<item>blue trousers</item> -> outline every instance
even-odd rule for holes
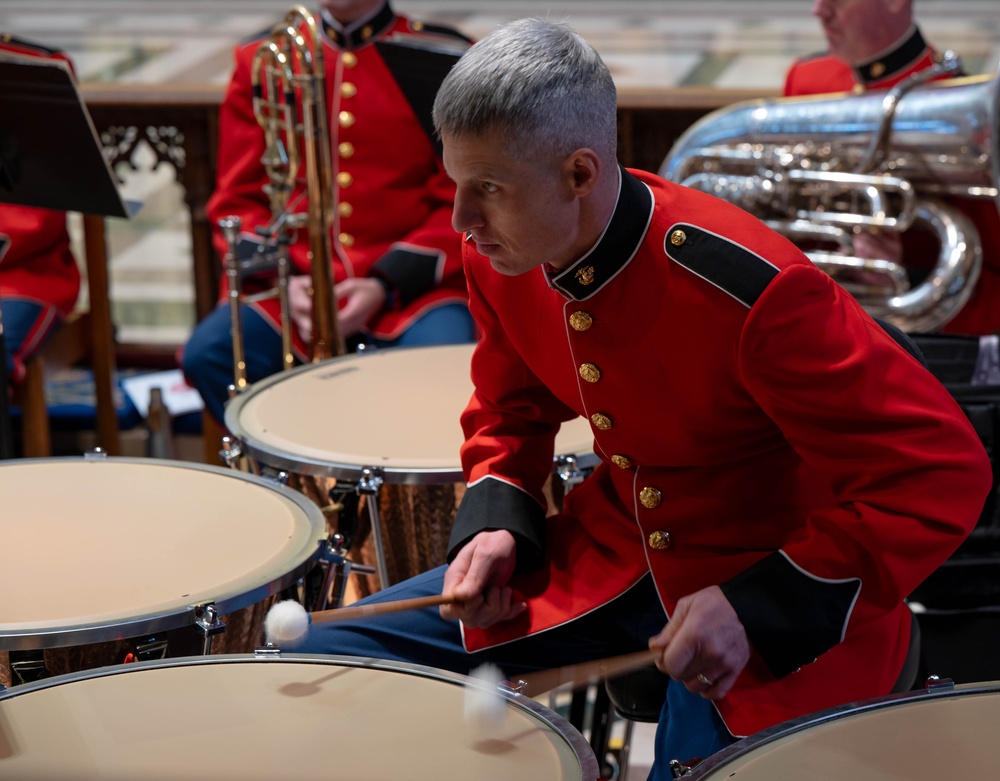
[[[230,313],[227,303],[216,308],[198,324],[184,348],[181,363],[186,380],[199,392],[211,417],[219,423],[223,424],[225,403],[228,399],[228,387],[234,382]],[[380,340],[369,337],[348,340],[348,349],[356,348],[359,342],[378,347],[398,346],[403,347],[471,342],[475,340],[475,326],[465,304],[448,304],[432,310],[416,321],[396,340]],[[281,335],[250,306],[242,306],[242,318],[247,379],[249,383],[255,383],[282,370]]]
[[[22,299],[12,298],[4,298],[0,303],[0,315],[2,319],[6,367],[8,378],[19,379],[23,369],[23,362],[44,345],[61,321],[61,317],[53,307]]]
[[[646,649],[649,638],[661,630],[667,619],[649,576],[621,597],[589,614],[558,628],[473,654],[464,651],[458,624],[441,618],[437,608],[401,612],[354,621],[338,621],[314,625],[296,652],[360,656],[420,664],[465,675],[486,661],[497,665],[508,678],[532,671],[557,667]],[[650,781],[667,781],[672,778],[668,766],[670,759],[703,759],[734,742],[711,703],[671,681],[657,727],[654,764]],[[445,567],[439,567],[374,594],[361,602],[370,603],[442,594]]]

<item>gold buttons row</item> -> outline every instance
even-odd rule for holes
[[[648,544],[651,549],[659,551],[664,551],[671,547],[672,543],[671,535],[667,532],[662,530],[658,530],[650,533],[648,537]],[[662,502],[662,494],[658,489],[648,486],[642,488],[639,495],[640,502],[646,509],[654,509]]]
[[[352,111],[343,110],[338,113],[338,122],[341,128],[351,128],[356,122],[356,116]],[[341,97],[348,99],[357,95],[358,90],[355,83],[344,80],[340,86]],[[355,154],[355,148],[351,142],[340,142],[337,147],[338,154],[343,159],[350,159]],[[353,175],[346,171],[340,171],[336,177],[337,185],[343,189],[350,187],[354,181]],[[344,67],[350,69],[357,65],[357,55],[352,52],[342,52],[341,61]],[[340,201],[337,206],[339,216],[343,218],[350,217],[353,213],[353,205],[345,201]],[[338,240],[343,247],[352,247],[355,242],[354,235],[342,231],[338,236]],[[372,32],[371,28],[366,26],[362,31],[362,37],[366,39],[371,36]]]
[[[592,327],[594,322],[592,315],[584,310],[576,310],[569,315],[569,322],[571,327],[578,332],[586,331]],[[592,363],[584,363],[579,368],[579,373],[584,380],[591,383],[595,383],[601,379],[601,372],[598,366]],[[611,417],[603,413],[594,413],[591,417],[591,421],[598,430],[607,431],[614,427]],[[612,463],[623,469],[632,469],[633,463],[627,456],[616,454],[611,457]],[[588,270],[584,268],[578,275]],[[589,283],[580,279],[583,284]],[[588,267],[592,275],[593,269]]]

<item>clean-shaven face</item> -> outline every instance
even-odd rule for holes
[[[488,257],[494,269],[503,274],[518,275],[547,262],[558,268],[566,268],[588,248],[580,246],[580,204],[574,193],[563,161],[553,160],[547,164],[509,157],[498,133],[490,132],[479,136],[443,136],[444,166],[457,187],[452,223],[454,228],[463,234],[470,233],[479,253]]]
[[[895,32],[888,31],[890,13],[883,0],[814,0],[813,13],[821,23],[831,54],[841,60],[852,65],[865,63],[883,51],[894,42]]]

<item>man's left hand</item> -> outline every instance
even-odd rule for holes
[[[658,668],[686,686],[688,690],[708,699],[719,699],[726,695],[749,660],[750,648],[746,632],[735,611],[718,586],[713,586],[681,598],[667,626],[656,636],[650,640],[649,647],[656,654],[655,661]]]

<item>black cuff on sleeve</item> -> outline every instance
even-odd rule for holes
[[[861,587],[860,579],[836,581],[818,579],[801,570],[782,554],[777,551],[722,585],[722,591],[732,605],[745,628],[750,641],[775,677],[779,678],[812,661],[841,641],[852,607]]]
[[[398,293],[392,286],[388,280],[381,276],[376,275],[371,278],[376,280],[383,288],[385,295],[385,301],[383,305],[383,310],[388,311],[395,309],[399,302],[399,297]]]
[[[442,252],[430,250],[424,252],[396,247],[384,255],[372,266],[372,275],[388,283],[389,287],[398,293],[400,306],[405,306],[436,287],[438,267]]]
[[[506,529],[515,536],[517,544],[517,571],[522,572],[532,571],[542,565],[545,549],[544,534],[545,511],[531,496],[510,484],[497,479],[486,478],[468,488],[458,509],[449,540],[449,563],[470,539],[481,531]]]

